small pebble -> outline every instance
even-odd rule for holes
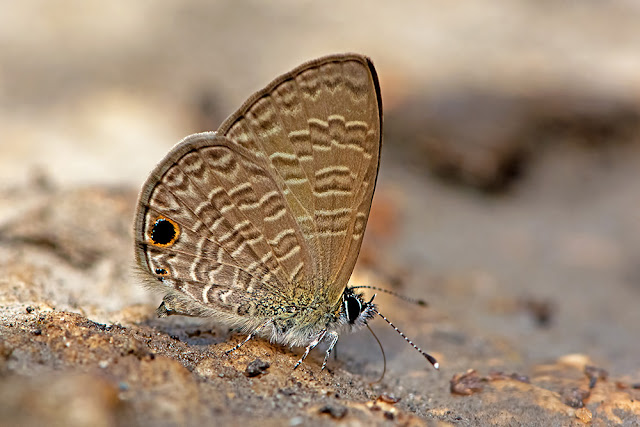
[[[345,417],[347,413],[347,408],[340,405],[336,405],[328,404],[320,408],[319,412],[322,414],[327,414],[335,419],[341,419]]]
[[[262,359],[256,359],[249,363],[245,371],[245,375],[248,377],[255,377],[261,374],[265,371],[270,367],[270,363],[260,360]]]

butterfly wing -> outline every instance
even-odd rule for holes
[[[311,259],[310,270],[305,281],[294,283],[297,287],[306,286],[310,292],[324,291],[328,300],[336,302],[342,295],[357,259],[368,217],[378,172],[381,141],[382,107],[377,75],[370,59],[356,54],[327,56],[307,63],[278,78],[264,89],[256,93],[235,113],[222,124],[218,131],[239,145],[256,154],[267,166],[280,188],[304,238],[304,244]]]
[[[370,60],[358,55],[335,55],[309,62],[280,77],[252,97],[215,132],[192,135],[177,144],[155,168],[143,186],[138,203],[135,222],[136,258],[149,283],[166,294],[180,313],[216,317],[230,324],[254,328],[266,317],[273,316],[266,307],[276,310],[301,291],[324,292],[322,297],[334,302],[340,298],[356,261],[369,212],[377,175],[381,137],[381,102],[376,74]]]
[[[151,284],[176,300],[174,307],[182,307],[181,314],[218,316],[232,324],[247,323],[247,317],[261,318],[272,315],[257,305],[259,301],[286,302],[288,283],[306,278],[311,260],[297,223],[287,207],[285,196],[262,159],[225,137],[211,132],[189,136],[175,146],[156,167],[144,185],[139,198],[135,221],[136,259]]]

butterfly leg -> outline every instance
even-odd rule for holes
[[[338,340],[339,336],[335,331],[333,331],[328,333],[330,341],[328,348],[325,355],[321,370],[324,370],[326,366],[328,359]]]
[[[272,323],[273,319],[269,319],[249,334],[245,340],[239,343],[231,349],[224,352],[228,355],[241,347],[246,343],[257,335],[260,331],[271,323]]]
[[[298,360],[293,369],[295,370],[305,359],[308,355],[310,351],[316,347],[322,340],[325,336],[327,332],[324,328],[318,335],[311,343],[307,346],[305,351],[301,358]]]

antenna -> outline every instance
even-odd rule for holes
[[[389,290],[377,287],[371,286],[354,286],[350,289],[356,289],[361,288],[370,289],[386,293],[411,303],[422,306],[426,306],[428,305],[424,300],[411,298]]]
[[[382,345],[378,338],[368,324],[365,324],[368,329],[371,333],[377,342],[382,353],[383,357],[383,371],[379,379],[371,383],[370,384],[370,385],[378,383],[382,381],[386,372],[386,356]]]
[[[401,331],[390,321],[386,317],[376,310],[372,310],[381,317],[398,333],[415,349],[419,352],[432,364],[435,369],[439,369],[439,364],[435,358],[422,350],[417,346]]]

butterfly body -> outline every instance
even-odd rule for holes
[[[298,291],[289,296],[257,295],[251,296],[252,302],[247,306],[238,305],[230,310],[226,310],[213,304],[194,304],[193,300],[153,282],[149,281],[148,286],[168,293],[157,311],[160,318],[170,315],[181,315],[212,318],[219,323],[246,333],[258,330],[266,321],[271,320],[269,325],[256,334],[273,342],[292,347],[308,346],[312,342],[323,332],[332,332],[339,335],[359,329],[371,318],[376,307],[372,302],[365,303],[361,294],[357,294],[347,287],[342,297],[336,304],[328,304],[324,296],[299,291],[303,287],[293,289]],[[356,308],[350,310],[348,301],[355,301]]]
[[[178,314],[211,318],[222,324],[255,336],[261,336],[284,345],[307,347],[305,355],[322,340],[328,340],[330,352],[341,333],[363,326],[375,312],[375,305],[346,287],[362,242],[377,177],[381,140],[382,107],[377,77],[370,59],[356,54],[326,56],[307,63],[281,76],[251,97],[214,132],[193,134],[177,144],[153,170],[141,190],[134,223],[136,261],[147,285],[165,296],[158,315]]]

